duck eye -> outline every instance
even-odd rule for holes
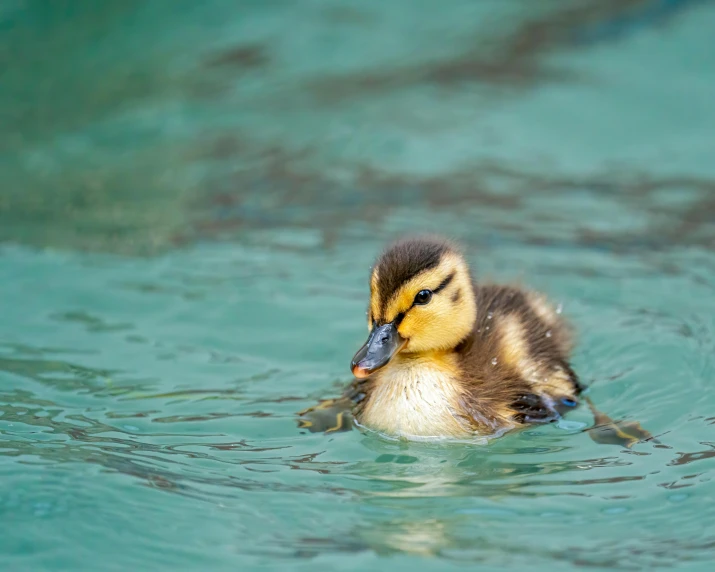
[[[418,292],[413,302],[417,305],[424,305],[430,302],[433,294],[432,290],[425,289]]]

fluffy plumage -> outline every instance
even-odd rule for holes
[[[374,265],[371,281],[370,327],[396,321],[398,333],[407,341],[404,348],[383,367],[364,380],[354,383],[354,391],[361,396],[354,410],[356,421],[370,428],[398,436],[464,436],[474,434],[493,434],[525,423],[550,421],[558,417],[563,410],[575,406],[582,387],[567,360],[571,345],[568,329],[560,314],[538,294],[508,286],[478,285],[473,282],[466,262],[455,246],[439,238],[429,237],[402,240],[389,247]],[[414,305],[416,293],[426,289],[435,292],[427,305]]]
[[[301,413],[301,426],[314,431],[334,431],[349,428],[347,409],[359,424],[390,435],[404,437],[466,437],[476,435],[496,435],[527,424],[550,422],[577,405],[583,388],[568,361],[572,345],[569,328],[559,312],[541,294],[515,287],[474,283],[465,259],[454,244],[437,237],[406,238],[391,245],[378,259],[371,272],[368,317],[370,335],[364,347],[356,355],[351,366],[357,378],[341,399],[328,400]],[[630,441],[620,440],[626,447],[650,435],[643,429],[629,433]]]

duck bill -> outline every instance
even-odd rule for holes
[[[373,328],[367,341],[354,356],[351,365],[351,369],[354,376],[359,379],[365,378],[386,365],[404,346],[406,341],[399,333],[394,323],[389,323],[381,326]]]

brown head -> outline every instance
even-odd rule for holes
[[[393,357],[400,352],[416,354],[449,350],[457,347],[472,330],[476,317],[476,304],[468,265],[456,247],[446,240],[435,237],[422,237],[401,240],[391,245],[379,258],[373,268],[370,281],[370,303],[368,311],[368,324],[370,335],[366,343],[354,356],[351,366],[354,376],[364,378],[388,364]]]

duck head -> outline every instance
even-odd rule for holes
[[[356,378],[365,378],[387,365],[400,353],[417,354],[451,350],[459,345],[472,331],[476,317],[476,306],[471,275],[467,264],[457,247],[448,241],[437,237],[420,237],[400,240],[388,247],[375,263],[370,276],[370,302],[368,310],[369,338],[353,357],[351,368]]]

